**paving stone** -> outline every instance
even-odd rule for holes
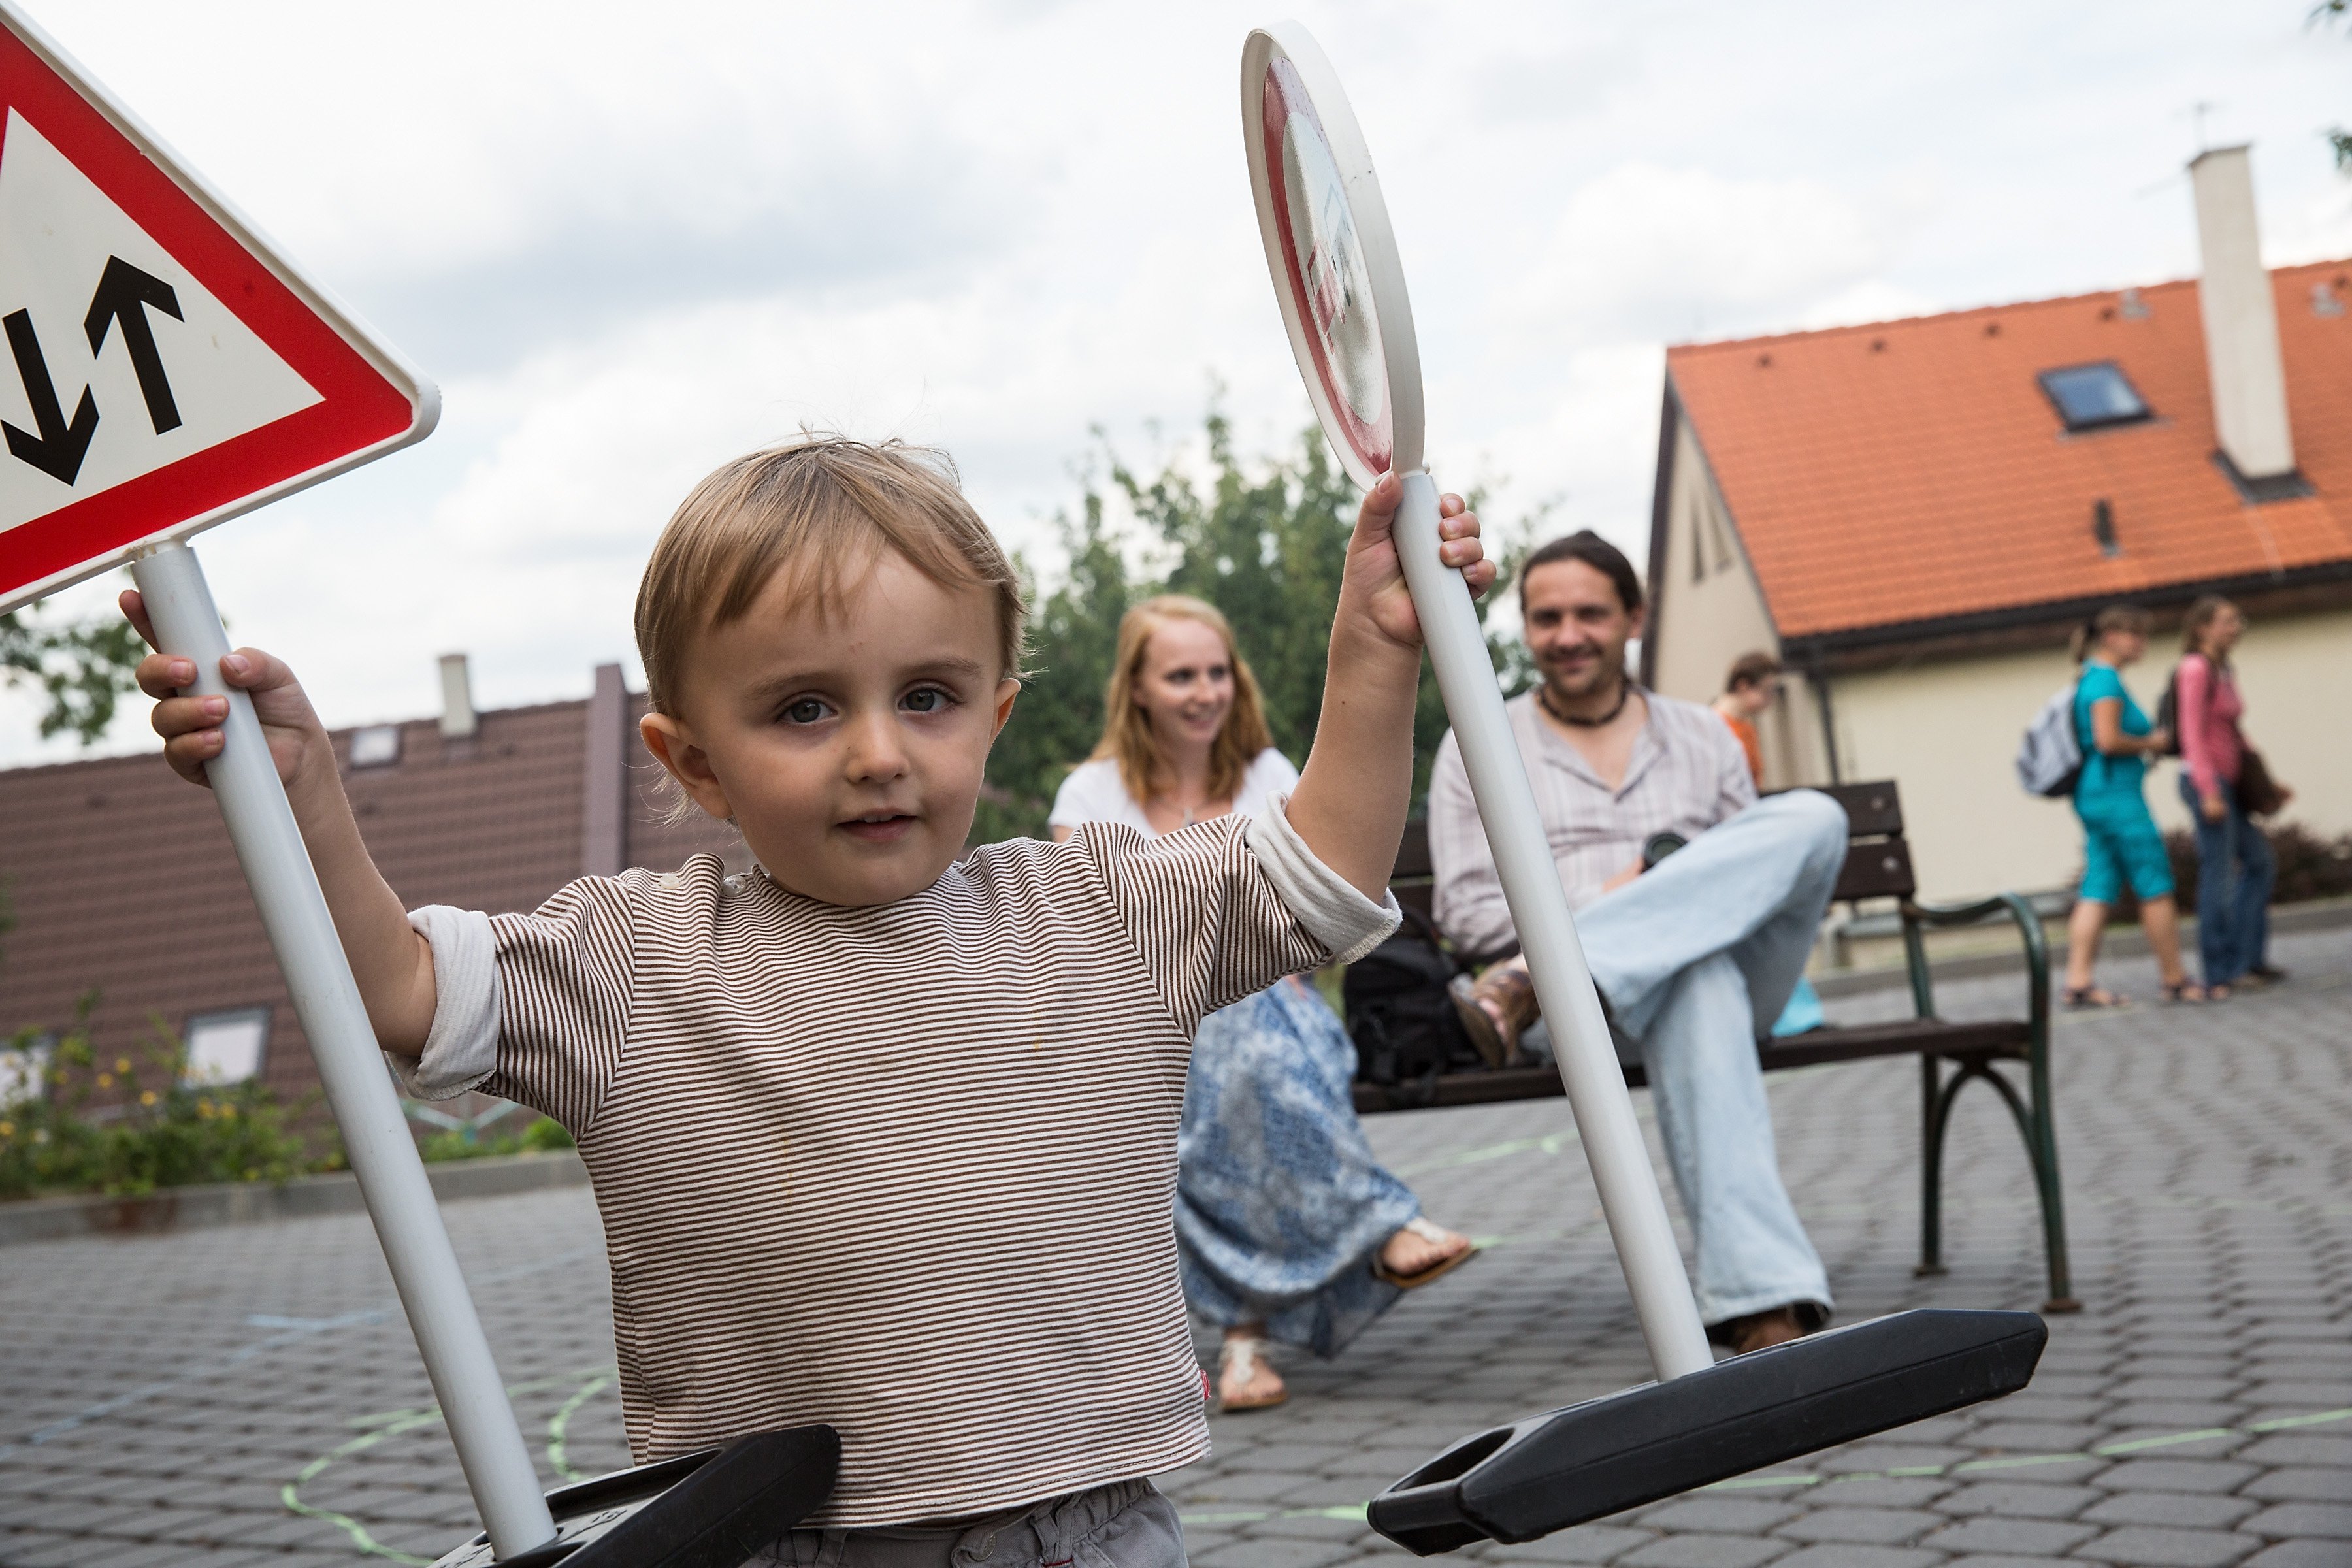
[[[2274,1543],[2245,1560],[2242,1568],[2343,1568],[2346,1561],[2340,1543],[2325,1541],[2291,1541]]]
[[[2273,1538],[2294,1538],[2314,1537],[2352,1541],[2352,1503],[2339,1504],[2292,1502],[2275,1505],[2248,1518],[2240,1528],[2249,1532]],[[2352,1558],[2352,1549],[2347,1549],[2347,1558]]]
[[[1789,1542],[1762,1538],[1693,1533],[1662,1537],[1615,1560],[1628,1568],[1758,1568],[1791,1550]]]
[[[2278,1500],[2340,1501],[2352,1493],[2352,1479],[2340,1470],[2317,1468],[2287,1468],[2265,1471],[2246,1484],[2241,1493],[2247,1498]]]
[[[2179,1492],[2147,1491],[2116,1493],[2076,1516],[2084,1522],[2167,1526],[2200,1529],[2225,1529],[2256,1511],[2262,1504],[2242,1497]]]
[[[1193,1568],[1320,1568],[1354,1560],[1361,1554],[1352,1543],[1255,1536],[1202,1552],[1188,1554]]]
[[[2087,1487],[2047,1485],[2018,1481],[1990,1481],[1972,1484],[1950,1492],[1937,1501],[1936,1507],[1942,1512],[1958,1516],[1993,1515],[2024,1518],[2065,1519],[2073,1517],[2107,1494]]]
[[[2113,1531],[2077,1549],[2076,1556],[2147,1568],[2223,1568],[2261,1550],[2264,1543],[2259,1537],[2210,1531],[2134,1526]]]
[[[2096,1477],[2094,1484],[2110,1490],[2174,1490],[2205,1492],[2232,1491],[2259,1473],[2257,1466],[2235,1461],[2174,1459],[2137,1459],[2116,1464]]]
[[[1924,1510],[1856,1507],[1824,1507],[1807,1510],[1780,1527],[1777,1532],[1795,1542],[1895,1545],[1914,1541],[1946,1523],[1943,1516]]]
[[[1955,1523],[1922,1539],[1917,1544],[1947,1552],[1969,1552],[2058,1556],[2099,1532],[2096,1527],[2059,1521],[1981,1516]]]
[[[1733,1533],[1761,1533],[1801,1511],[1796,1504],[1720,1494],[1700,1495],[1682,1499],[1637,1514],[1634,1521],[1643,1527],[1659,1531]]]
[[[1533,1542],[1490,1546],[1481,1553],[1481,1562],[1606,1564],[1657,1539],[1652,1532],[1599,1524],[1576,1527]]]
[[[1947,1560],[1935,1552],[1877,1545],[1838,1542],[1810,1545],[1775,1561],[1775,1568],[1932,1568]]]

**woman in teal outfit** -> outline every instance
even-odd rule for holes
[[[2168,1003],[2206,1001],[2208,991],[2188,979],[2181,963],[2173,879],[2167,850],[2144,796],[2147,759],[2166,751],[2168,736],[2154,727],[2126,688],[2119,672],[2144,654],[2152,619],[2147,611],[2118,605],[2103,610],[2074,636],[2074,657],[2082,668],[2074,702],[2075,731],[2085,759],[2072,800],[2084,833],[2085,870],[2069,925],[2070,943],[2063,1000],[2071,1008],[2120,1006],[2126,998],[2095,984],[2094,965],[2111,907],[2127,885],[2139,901],[2141,924],[2160,970],[2162,996]]]

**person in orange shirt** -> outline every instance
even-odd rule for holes
[[[1743,654],[1729,668],[1725,692],[1711,704],[1739,741],[1759,789],[1762,788],[1764,766],[1758,720],[1779,696],[1781,666],[1770,654],[1759,651]]]
[[[1760,793],[1763,786],[1764,765],[1758,720],[1780,696],[1781,666],[1771,654],[1756,650],[1738,658],[1727,673],[1725,692],[1711,704],[1739,742],[1752,776]],[[1802,1033],[1823,1026],[1825,1018],[1818,995],[1809,981],[1801,976],[1789,1002],[1771,1031],[1776,1037]]]

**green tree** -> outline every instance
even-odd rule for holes
[[[85,744],[97,741],[114,719],[120,699],[133,689],[133,670],[146,649],[134,630],[118,616],[83,622],[58,622],[41,616],[39,604],[0,616],[0,682],[37,685],[47,701],[38,730],[44,739],[68,731]]]
[[[1146,476],[1104,449],[1108,486],[1144,533],[1139,540],[1112,522],[1103,485],[1087,483],[1077,521],[1063,521],[1071,565],[1061,582],[1034,603],[1032,677],[992,755],[973,842],[1043,834],[1052,797],[1069,767],[1087,757],[1102,730],[1102,697],[1113,663],[1118,622],[1129,605],[1156,592],[1183,592],[1211,602],[1225,614],[1261,686],[1274,742],[1295,761],[1304,762],[1319,716],[1329,631],[1360,493],[1311,426],[1289,453],[1246,460],[1234,448],[1230,421],[1213,408],[1205,420],[1206,473],[1197,477],[1174,460]],[[1424,662],[1415,729],[1415,795],[1422,795],[1446,722],[1433,675]],[[1515,691],[1526,683],[1507,647],[1489,643],[1496,666]],[[1171,563],[1162,576],[1130,569],[1136,545]]]
[[[2343,19],[2352,12],[2352,0],[2321,0],[2312,7],[2307,17],[2308,26],[2323,26]],[[2352,132],[2337,125],[2324,132],[2331,145],[2339,173],[2352,174]]]

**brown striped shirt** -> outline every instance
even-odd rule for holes
[[[1294,972],[1368,949],[1395,921],[1312,858],[1279,811],[1251,822],[1220,818],[1153,841],[1111,824],[1084,827],[1066,845],[1013,842],[979,850],[920,896],[882,906],[844,909],[792,894],[761,872],[731,879],[707,855],[666,876],[640,870],[574,882],[534,914],[489,917],[429,909],[412,917],[432,940],[442,995],[423,1063],[396,1064],[424,1094],[478,1087],[545,1111],[574,1132],[593,1180],[607,1240],[625,1427],[639,1463],[799,1422],[831,1422],[844,1439],[842,1479],[820,1524],[852,1527],[970,1515],[1182,1466],[1207,1451],[1202,1386],[1185,1321],[1171,1230],[1175,1143],[1192,1037],[1201,1016]]]

